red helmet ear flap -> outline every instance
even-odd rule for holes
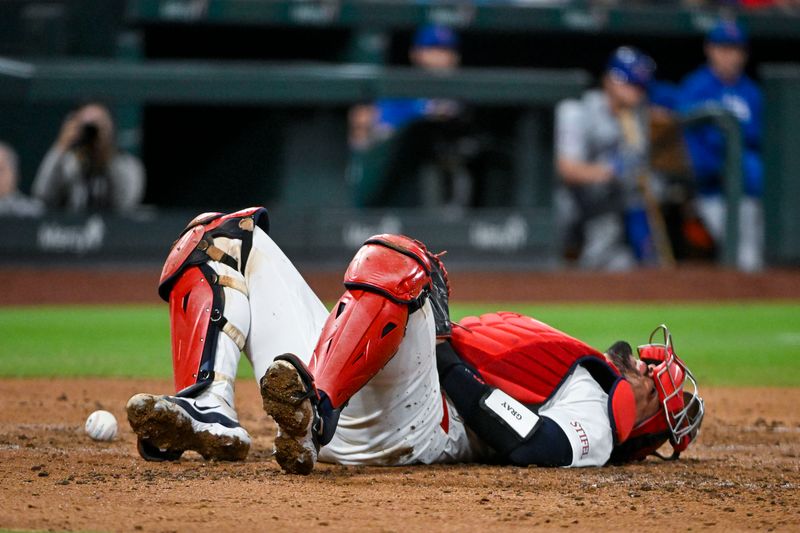
[[[639,359],[649,364],[653,364],[657,365],[664,362],[675,355],[672,343],[672,337],[667,328],[663,323],[655,329],[651,334],[649,338],[648,344],[638,346],[637,349]],[[654,339],[660,331],[663,335],[663,342],[659,343],[654,342]]]
[[[657,366],[653,372],[653,377],[656,383],[656,388],[659,396],[659,400],[665,405],[668,413],[675,413],[679,411],[684,407],[683,390],[683,385],[685,377],[685,373],[680,365],[675,363],[673,358]]]
[[[632,387],[626,379],[619,378],[609,394],[610,404],[612,415],[613,428],[615,432],[615,443],[621,443],[628,439],[635,425],[636,409],[636,404]]]
[[[639,355],[639,359],[649,364],[655,364],[657,365],[664,362],[671,354],[671,350],[668,350],[667,346],[660,344],[650,344],[641,346],[637,348]]]

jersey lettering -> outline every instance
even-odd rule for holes
[[[574,427],[579,437],[582,446],[581,451],[581,458],[586,457],[589,453],[590,449],[589,440],[585,430],[582,426],[578,421],[573,421],[569,424]]]

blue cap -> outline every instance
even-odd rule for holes
[[[607,65],[606,72],[614,78],[646,89],[652,80],[656,67],[656,63],[650,57],[634,47],[625,46],[616,49],[610,58]]]
[[[414,47],[437,47],[457,50],[459,43],[459,39],[456,33],[451,29],[445,26],[437,25],[426,25],[419,28],[414,36],[413,43]]]
[[[733,20],[719,22],[710,30],[706,36],[706,42],[712,44],[740,46],[746,46],[748,41],[747,36],[743,29]]]

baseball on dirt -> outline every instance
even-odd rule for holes
[[[114,415],[106,410],[97,410],[90,414],[85,424],[85,430],[88,436],[94,440],[101,441],[111,441],[116,437],[118,429],[118,424]]]

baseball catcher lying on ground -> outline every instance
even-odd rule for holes
[[[185,450],[195,450],[208,459],[243,460],[249,451],[250,437],[239,423],[234,406],[234,381],[242,349],[247,354],[259,379],[264,407],[280,427],[275,441],[276,459],[286,472],[308,474],[318,460],[342,464],[383,465],[482,461],[550,466],[594,466],[643,459],[669,440],[676,458],[695,438],[705,411],[692,374],[675,353],[667,327],[658,327],[664,342],[640,346],[636,359],[629,344],[618,341],[605,354],[539,321],[513,313],[495,313],[450,324],[448,310],[449,289],[444,264],[420,242],[398,235],[378,235],[366,241],[345,272],[345,292],[330,314],[268,234],[267,211],[254,208],[227,215],[209,214],[195,218],[174,245],[163,271],[158,293],[169,301],[176,396],[134,395],[126,408],[142,457],[149,460],[177,460]]]

